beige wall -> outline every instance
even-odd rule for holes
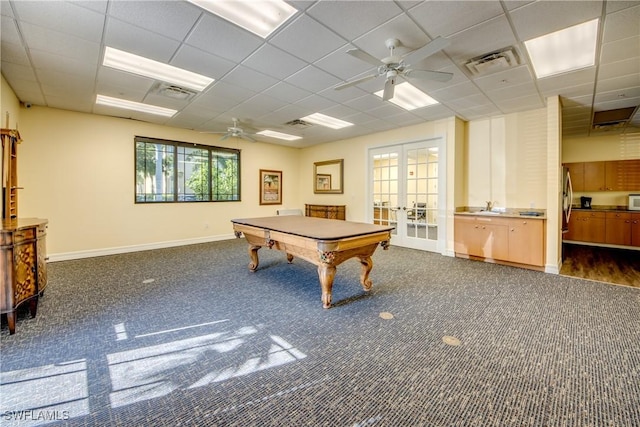
[[[547,149],[547,129],[546,108],[467,122],[465,162],[467,197],[465,206],[484,207],[487,201],[492,201],[498,207],[521,209],[526,208],[546,209],[547,203],[546,197]]]
[[[62,259],[212,240],[232,237],[230,218],[273,215],[279,206],[259,206],[259,169],[281,170],[283,174],[283,202],[287,205],[299,205],[298,178],[300,172],[298,164],[299,149],[249,142],[237,139],[219,141],[215,136],[131,120],[78,113],[35,106],[28,110],[23,110],[21,131],[24,142],[19,155],[20,185],[24,187],[20,195],[19,213],[21,217],[40,217],[49,219],[49,226],[47,246],[52,258]],[[241,171],[242,201],[218,203],[134,204],[134,139],[136,135],[235,148],[241,149]]]
[[[640,134],[614,135],[609,135],[604,131],[603,134],[589,137],[577,138],[568,138],[563,141],[562,158],[562,163],[598,161],[605,160],[621,160],[636,159],[640,158]],[[587,196],[592,197],[592,205],[617,206],[626,206],[628,203],[628,197],[629,191],[625,192],[574,192],[573,204],[580,204],[580,196]]]
[[[20,106],[20,103],[13,91],[6,81],[3,75],[1,78],[0,95],[1,115],[0,119],[2,120],[1,128],[15,129],[19,128]],[[0,194],[0,214],[4,208],[4,199]],[[4,156],[4,151],[0,149],[0,156]],[[0,165],[3,165],[3,159],[0,159]]]

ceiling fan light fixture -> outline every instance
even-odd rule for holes
[[[160,62],[107,46],[105,50],[103,65],[112,68],[173,84],[200,92],[212,83],[214,79]]]
[[[332,117],[319,113],[315,113],[301,118],[301,120],[319,125],[325,126],[334,129],[339,129],[353,125],[353,123],[348,122]]]
[[[285,140],[290,141],[301,139],[303,137],[283,133],[270,130],[264,130],[262,131],[257,132],[258,135]]]
[[[163,116],[171,117],[177,113],[177,110],[131,101],[98,94],[96,98],[96,104],[101,105],[125,109]]]
[[[598,28],[599,18],[535,38],[524,42],[533,66],[537,78],[542,78],[593,66],[595,62],[595,58]]]
[[[239,1],[235,0],[187,0],[191,3],[247,30],[265,39],[292,16],[297,12],[297,9],[282,0]]]
[[[394,96],[389,101],[409,111],[439,103],[437,101],[407,82],[404,82],[395,86]],[[382,90],[374,93],[382,99],[384,91]]]

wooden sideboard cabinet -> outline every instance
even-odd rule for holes
[[[305,216],[331,219],[346,220],[346,209],[345,205],[327,205],[305,204]]]
[[[32,317],[36,317],[38,299],[43,293],[47,284],[46,251],[46,230],[48,221],[44,219],[32,218],[11,220],[4,220],[0,228],[0,313],[6,314],[10,334],[15,334],[16,309],[22,304],[28,301],[30,305],[30,312]]]

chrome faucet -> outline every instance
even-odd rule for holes
[[[488,201],[486,202],[486,206],[485,210],[487,211],[491,211],[493,208],[493,203],[492,201]]]

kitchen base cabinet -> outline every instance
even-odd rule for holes
[[[606,212],[605,215],[606,222],[605,226],[606,230],[606,234],[605,243],[609,244],[630,246],[632,241],[631,228],[631,214],[623,212]]]
[[[512,265],[539,270],[544,269],[545,257],[545,220],[511,217],[490,218],[485,216],[464,214],[454,216],[454,249],[457,257],[475,258],[487,261]]]
[[[28,302],[32,318],[36,316],[37,310],[38,298],[43,295],[47,282],[46,257],[46,234],[47,220],[33,218],[3,221],[0,230],[0,312],[6,315],[10,335],[15,333],[16,309],[24,303]]]
[[[514,219],[509,221],[509,261],[524,264],[539,266],[543,266],[545,261],[544,256],[545,238],[544,221],[540,220],[522,220]]]
[[[640,247],[640,213],[631,213],[631,245],[633,246]]]
[[[582,211],[574,210],[570,218],[568,225],[568,232],[564,235],[563,240],[580,241],[594,243],[605,243],[606,239],[605,213],[596,211]]]

